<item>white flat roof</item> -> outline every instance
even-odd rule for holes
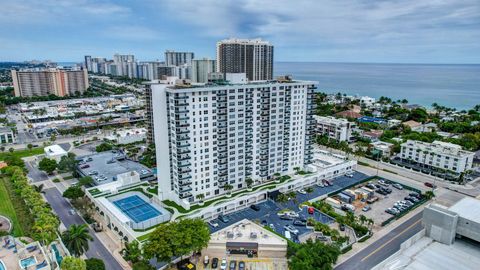
[[[211,234],[210,243],[242,242],[256,242],[259,244],[278,245],[282,245],[287,246],[287,241],[281,237],[267,230],[261,226],[247,219],[244,219],[216,232]]]
[[[66,152],[62,147],[57,144],[49,146],[48,146],[44,148],[44,152],[48,155],[58,155],[67,154],[67,150]]]
[[[480,200],[469,197],[465,197],[459,201],[449,208],[449,210],[454,212],[458,214],[460,217],[473,221],[477,223],[480,223]]]

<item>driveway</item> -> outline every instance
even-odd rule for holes
[[[61,193],[55,188],[45,189],[45,196],[47,200],[64,225],[68,228],[71,224],[85,224],[84,220],[77,214],[71,215],[68,211],[73,208],[69,202],[64,198],[63,198]],[[90,241],[89,245],[89,249],[86,253],[87,258],[98,258],[103,260],[105,264],[107,270],[116,270],[123,269],[121,265],[120,265],[112,255],[109,250],[106,249],[96,236],[94,231],[89,228],[90,235],[93,237],[93,241]]]
[[[44,172],[40,170],[34,165],[33,166],[34,161],[27,161],[29,162],[25,162],[26,167],[29,173],[26,175],[32,179],[32,182],[38,182],[48,180],[48,175]]]

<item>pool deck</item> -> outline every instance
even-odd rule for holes
[[[37,265],[40,265],[43,261],[45,266],[37,269],[51,269],[50,265],[43,251],[38,242],[34,242],[27,245],[12,237],[7,236],[1,238],[0,255],[0,259],[3,263],[7,270],[11,270],[15,269],[22,270],[26,270],[20,267],[20,260],[28,258],[34,256],[36,260],[36,264],[34,264],[28,267],[27,270],[35,270]],[[5,248],[6,241],[8,241],[8,244]],[[7,247],[14,246],[11,248]]]

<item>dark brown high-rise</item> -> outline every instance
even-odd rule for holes
[[[266,41],[262,41],[261,39],[228,39],[217,42],[217,72],[228,73],[246,73],[247,78],[251,81],[266,80],[272,80],[273,76],[273,45]]]

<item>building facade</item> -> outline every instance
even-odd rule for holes
[[[262,41],[261,39],[228,39],[218,42],[216,51],[217,55],[217,72],[228,73],[246,73],[247,77],[250,81],[267,80],[273,80],[273,64],[274,54],[273,45],[266,41]]]
[[[0,127],[0,144],[5,144],[14,143],[15,141],[15,135],[11,128],[7,127]]]
[[[326,136],[331,139],[341,142],[343,141],[350,142],[353,140],[352,131],[355,127],[355,123],[350,122],[346,119],[341,118],[318,116],[314,116],[316,123],[316,130],[317,134]]]
[[[427,168],[433,168],[452,171],[458,174],[472,169],[473,164],[474,152],[462,150],[461,146],[455,144],[438,141],[431,143],[422,142],[420,141],[409,140],[401,145],[401,149],[400,158],[405,161],[413,162]]]
[[[80,94],[87,90],[89,86],[87,71],[85,69],[79,70],[47,69],[36,69],[34,70],[12,70],[12,77],[15,96],[19,97],[44,96],[51,94],[61,96]]]
[[[194,53],[192,52],[178,52],[171,50],[167,50],[165,53],[165,62],[166,66],[180,66],[185,64],[190,65],[192,64],[192,60],[194,59]]]
[[[279,173],[283,174],[293,172],[295,168],[303,168],[312,162],[313,113],[314,109],[313,97],[316,82],[298,81],[276,82],[228,85],[188,86],[157,84],[151,84],[150,89],[158,169],[163,174],[159,174],[159,195],[162,200],[169,199],[183,205],[198,202],[200,193],[205,198],[212,198],[229,192],[224,188],[227,184],[234,190],[246,188],[246,179],[250,178],[257,184],[271,180],[274,174]]]
[[[192,60],[192,82],[199,83],[207,83],[209,79],[208,75],[212,73],[216,72],[216,60],[211,60],[207,58],[202,58],[204,59]]]

